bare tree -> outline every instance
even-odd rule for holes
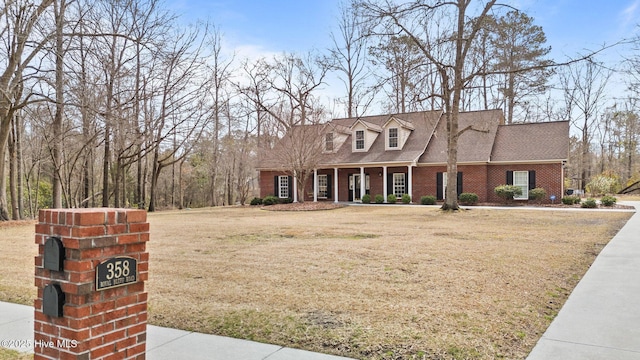
[[[592,61],[584,63],[575,63],[568,66],[565,72],[561,73],[560,77],[563,89],[567,111],[572,124],[579,132],[581,136],[580,146],[579,173],[579,188],[584,189],[590,176],[591,168],[591,144],[600,111],[606,94],[605,90],[608,81],[611,76],[611,71]]]
[[[367,109],[373,100],[373,92],[366,88],[366,83],[367,79],[371,74],[367,67],[366,59],[367,51],[367,39],[361,26],[354,15],[355,10],[351,4],[346,4],[342,3],[340,7],[340,15],[338,19],[338,28],[337,33],[332,33],[331,37],[333,44],[333,48],[329,50],[333,61],[333,68],[341,75],[339,76],[345,87],[346,93],[346,100],[344,100],[346,107],[346,116],[350,118],[365,113]]]
[[[479,14],[470,20],[469,13],[471,0],[459,0],[447,2],[425,1],[414,1],[398,4],[387,0],[381,1],[360,1],[358,6],[366,18],[375,24],[381,24],[374,27],[376,36],[401,33],[409,37],[416,45],[431,65],[435,67],[440,79],[440,93],[435,95],[442,99],[445,109],[448,157],[447,164],[447,191],[442,209],[456,211],[459,207],[457,199],[457,146],[459,137],[471,128],[458,129],[458,115],[460,111],[463,91],[481,72],[481,68],[472,69],[468,60],[475,47],[475,42],[480,31],[484,27],[490,11],[496,4],[496,0],[486,1],[480,6]],[[435,23],[444,19],[451,19],[450,26],[429,26],[436,19]]]
[[[6,182],[6,156],[7,146],[12,120],[16,111],[26,105],[33,94],[29,93],[23,98],[24,78],[24,73],[27,67],[42,50],[45,45],[49,34],[38,27],[42,16],[54,0],[45,0],[35,3],[27,0],[5,2],[4,7],[0,8],[0,27],[2,54],[0,72],[0,220],[8,220],[9,216],[7,207]],[[38,68],[33,70],[39,72]]]
[[[154,108],[146,110],[154,115],[150,128],[154,129],[153,140],[153,157],[151,177],[150,197],[148,211],[156,211],[156,200],[158,182],[162,169],[179,162],[190,153],[191,149],[200,137],[206,122],[206,112],[205,101],[209,84],[207,80],[204,63],[201,55],[207,30],[203,36],[197,31],[187,32],[176,31],[173,37],[176,41],[172,44],[172,48],[165,49],[162,55],[163,59],[157,63],[155,67],[158,71],[157,76],[154,80],[158,98],[149,104]],[[171,146],[166,146],[166,141],[171,141]]]

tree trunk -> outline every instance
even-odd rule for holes
[[[56,109],[52,125],[53,129],[52,158],[54,169],[52,183],[53,208],[62,208],[62,179],[61,175],[62,157],[62,135],[64,104],[64,76],[63,69],[64,53],[63,32],[65,5],[65,0],[59,0],[60,2],[54,0],[54,8],[56,27],[56,62],[55,69]]]
[[[110,163],[109,159],[110,155],[110,129],[107,118],[105,122],[104,139],[104,147],[103,170],[103,176],[102,203],[102,207],[109,207],[109,167]]]
[[[16,135],[16,123],[15,119],[16,118],[12,119],[12,124],[10,137],[8,142],[9,162],[9,167],[11,207],[11,218],[14,220],[19,220],[17,193],[17,166]]]
[[[10,125],[6,127],[3,123],[0,127],[0,221],[5,221],[10,219],[8,211],[8,202],[6,190],[6,178],[7,178],[5,162],[4,160],[7,154],[7,146],[9,135],[10,129]],[[5,119],[10,119],[11,114],[6,114],[0,121],[5,121]],[[9,112],[7,111],[5,114]]]

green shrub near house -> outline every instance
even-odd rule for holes
[[[362,202],[362,203],[369,204],[371,201],[371,195],[369,194],[365,194],[364,196],[363,194],[362,200],[361,198]]]
[[[384,196],[380,194],[376,194],[375,197],[375,202],[376,204],[380,204],[384,203]]]
[[[581,199],[579,196],[575,195],[570,195],[562,198],[561,200],[563,204],[568,205],[580,204],[581,200]]]
[[[494,193],[499,197],[503,199],[507,203],[513,201],[514,197],[522,195],[522,190],[520,187],[513,185],[500,185],[494,188]]]
[[[268,195],[262,200],[262,204],[266,206],[274,205],[279,203],[279,199],[276,197],[272,195]]]
[[[536,203],[541,203],[547,196],[546,190],[540,187],[529,190],[529,200],[532,200],[538,202]]]
[[[251,200],[250,205],[254,206],[259,205],[261,205],[263,201],[261,198],[255,197]]]
[[[394,194],[389,194],[387,197],[387,201],[388,203],[392,203],[392,204],[397,202],[397,196]]]
[[[479,200],[479,198],[477,194],[473,193],[461,193],[459,196],[459,200],[461,204],[466,205],[476,205]]]
[[[617,200],[615,197],[611,196],[603,196],[600,201],[601,201],[601,204],[607,207],[610,207],[616,204]]]
[[[435,205],[436,203],[436,198],[435,196],[427,195],[421,197],[421,204],[424,205]]]
[[[411,201],[411,196],[408,194],[403,194],[401,198],[402,203],[405,204],[409,204]]]
[[[596,208],[597,206],[596,200],[592,198],[588,198],[583,202],[581,203],[581,207],[584,208]]]

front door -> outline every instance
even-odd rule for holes
[[[361,191],[360,192],[361,185],[361,180],[360,182],[361,177],[360,174],[354,174],[350,176],[350,200],[353,201],[361,201],[361,195],[360,197]]]
[[[361,174],[349,174],[349,196],[348,201],[361,201]],[[365,174],[365,194],[369,194],[369,174]]]

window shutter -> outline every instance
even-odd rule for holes
[[[459,196],[463,191],[463,174],[462,172],[458,172],[457,175],[457,195]]]
[[[327,197],[328,199],[332,198],[332,175],[327,174]]]
[[[536,172],[534,170],[530,170],[528,174],[528,178],[529,184],[528,183],[529,189],[529,190],[534,189],[536,186],[536,175],[535,177]]]
[[[392,194],[393,192],[393,174],[391,173],[387,173],[387,195]]]
[[[293,178],[292,176],[288,176],[288,196],[289,198],[293,198],[293,187],[294,189],[293,182]]]
[[[513,185],[514,181],[513,171],[507,171],[506,174],[506,185]]]
[[[279,197],[279,178],[278,176],[274,176],[273,194],[274,196]]]
[[[442,200],[444,199],[443,188],[443,173],[441,172],[437,172],[436,177],[436,194],[437,200]]]

